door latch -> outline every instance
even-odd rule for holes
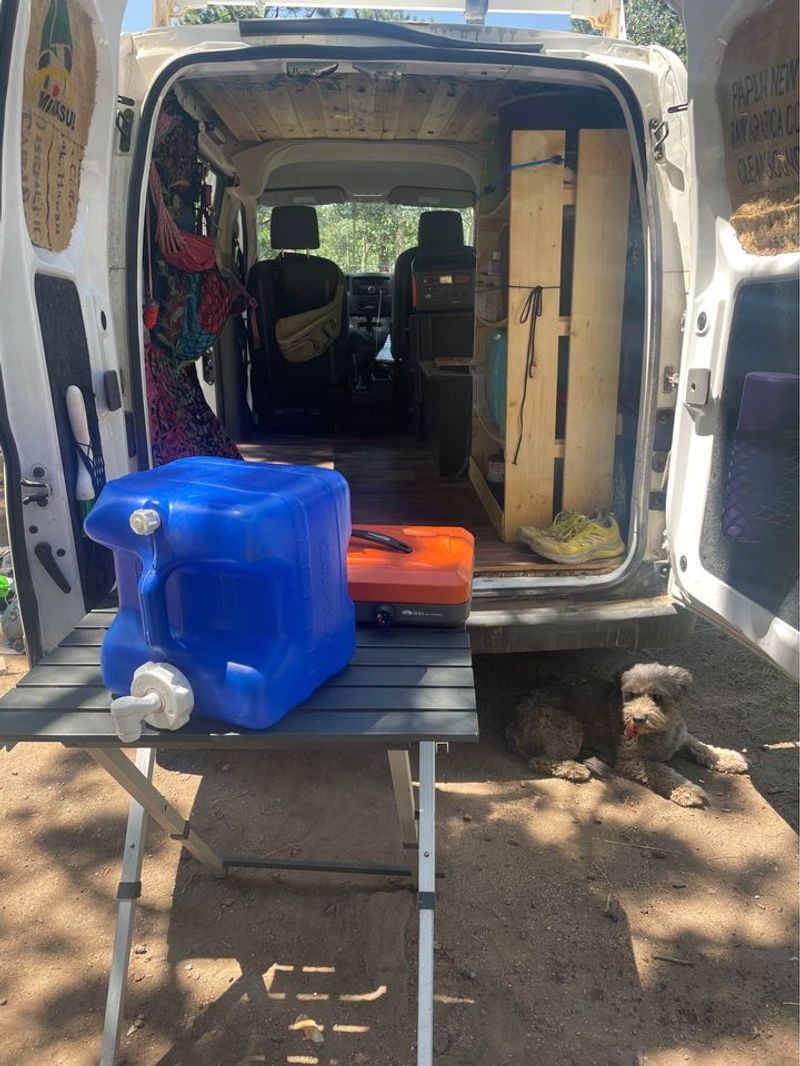
[[[20,484],[24,494],[22,500],[23,504],[25,505],[35,502],[39,507],[46,507],[52,494],[52,487],[50,483],[42,478],[20,478]]]
[[[651,136],[654,157],[659,162],[663,160],[665,156],[664,144],[669,134],[669,125],[667,121],[662,118],[655,117],[649,120],[648,126]]]
[[[704,407],[708,402],[710,397],[711,379],[711,373],[709,369],[703,368],[697,368],[689,371],[687,377],[686,405],[693,407]]]

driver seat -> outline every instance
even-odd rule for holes
[[[249,273],[247,286],[257,303],[255,311],[256,329],[251,328],[252,384],[253,401],[261,428],[265,429],[278,409],[320,409],[332,415],[335,421],[346,394],[347,376],[347,339],[348,324],[346,288],[342,271],[332,260],[296,249],[317,249],[320,243],[316,209],[305,204],[273,207],[270,222],[270,244],[277,257],[255,263]],[[341,328],[326,350],[304,362],[290,362],[284,357],[276,337],[276,325],[281,319],[322,308],[332,302],[340,286],[342,293],[340,314]]]

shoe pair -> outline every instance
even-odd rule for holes
[[[574,512],[561,512],[549,527],[522,526],[519,531],[519,539],[537,554],[553,562],[579,564],[601,559],[610,559],[625,554],[625,548],[616,519],[610,514],[594,514],[588,516]]]

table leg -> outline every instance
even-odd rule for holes
[[[118,909],[106,1003],[104,1024],[99,1062],[101,1066],[116,1066],[122,1024],[136,905],[141,889],[141,876],[147,820],[147,813],[137,801],[132,799],[129,807],[120,883],[118,887]],[[149,782],[151,778],[155,754],[153,749],[138,749],[136,756],[136,767]]]
[[[177,809],[173,806],[119,749],[87,748],[87,752],[121,785],[172,838],[178,841],[201,863],[219,877],[224,877],[227,872],[224,862],[194,829],[189,821],[183,818]]]
[[[418,845],[418,837],[415,805],[409,754],[407,750],[389,750],[387,753],[397,812],[404,847],[416,850]]]
[[[433,1004],[434,951],[435,860],[435,742],[426,741],[419,744],[419,826],[418,891],[417,895],[419,922],[418,969],[417,1066],[432,1066],[433,1056]]]

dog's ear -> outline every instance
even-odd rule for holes
[[[676,666],[667,666],[665,669],[674,683],[684,692],[688,690],[692,685],[694,680],[692,674],[684,668]]]
[[[615,685],[618,690],[621,690],[626,676],[630,671],[630,667],[619,669],[616,673],[613,680]]]

